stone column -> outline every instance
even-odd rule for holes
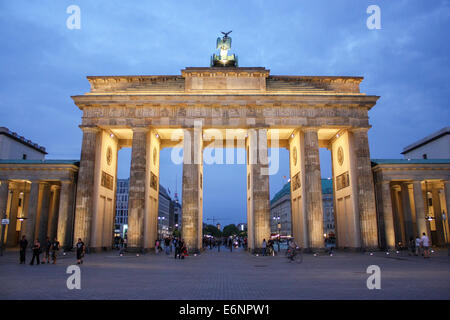
[[[405,232],[405,228],[403,216],[403,209],[401,201],[400,192],[400,186],[394,185],[391,189],[391,195],[393,202],[394,227],[396,239],[396,244],[400,242],[405,245],[406,239]]]
[[[95,175],[95,167],[97,146],[100,129],[96,127],[80,127],[83,131],[83,137],[81,153],[80,166],[78,177],[76,205],[75,219],[74,242],[76,242],[79,237],[88,247],[90,246],[91,226],[94,208],[93,205],[94,201],[93,200]]]
[[[3,181],[0,181],[0,218],[2,219],[6,217],[6,213],[8,201],[9,189],[9,181],[5,180],[1,180]]]
[[[26,218],[27,218],[24,222],[25,226],[23,235],[25,235],[28,241],[28,245],[31,247],[34,242],[35,238],[35,231],[36,221],[38,213],[40,206],[39,199],[40,201],[39,194],[39,189],[40,189],[38,181],[32,181],[30,191],[28,205]]]
[[[128,210],[128,223],[129,227],[127,232],[128,242],[128,247],[134,250],[140,251],[143,247],[144,233],[145,201],[146,175],[146,170],[147,164],[146,157],[147,135],[149,128],[141,127],[133,128],[133,135],[131,161]]]
[[[144,222],[144,250],[149,250],[154,249],[156,240],[158,237],[158,221],[159,180],[160,144],[160,140],[156,130],[150,130],[147,135],[147,164],[146,187],[146,204]]]
[[[394,221],[392,203],[391,192],[390,181],[381,181],[381,192],[383,208],[383,218],[385,230],[385,237],[386,245],[387,249],[395,248],[395,240]]]
[[[356,165],[357,193],[358,204],[361,236],[362,240],[362,244],[365,249],[374,249],[378,247],[377,219],[376,214],[375,196],[373,176],[371,165],[369,145],[367,132],[369,128],[357,128],[352,130],[354,138],[354,148]]]
[[[9,224],[7,229],[8,231],[7,232],[6,245],[10,247],[13,247],[17,245],[17,236],[16,232],[17,218],[18,211],[19,197],[20,191],[17,187],[13,190],[11,204],[9,212]]]
[[[48,235],[47,232],[48,228],[48,224],[50,201],[50,184],[45,182],[40,184],[41,192],[41,206],[38,217],[38,223],[36,232],[39,240],[42,245]]]
[[[60,242],[61,247],[68,249],[72,247],[71,230],[73,226],[73,185],[72,181],[61,181],[60,195],[59,202],[58,210],[57,229],[57,237]]]
[[[439,189],[433,186],[432,189],[432,203],[434,214],[435,220],[437,245],[442,247],[445,243],[444,231],[444,227],[442,217],[442,211],[440,202]]]
[[[201,224],[202,206],[202,189],[203,185],[202,168],[203,159],[202,136],[202,129],[184,129],[184,149],[182,191],[182,237],[185,241],[187,247],[189,251],[196,252],[202,248],[202,243],[199,235],[202,234]]]
[[[403,215],[405,223],[406,240],[409,241],[410,237],[414,238],[414,234],[412,216],[410,203],[408,183],[402,183],[401,186],[401,193],[402,201]]]
[[[26,217],[28,216],[28,212],[30,197],[30,191],[28,186],[29,182],[25,182],[24,185],[25,186],[23,190],[24,194],[23,196],[22,213],[22,217]],[[24,219],[21,223],[21,230],[19,239],[19,241],[24,234],[25,236],[25,231],[26,223],[27,219]]]
[[[305,172],[305,181],[306,195],[305,202],[308,225],[309,241],[309,246],[312,250],[324,248],[323,225],[322,191],[321,184],[321,178],[319,152],[318,135],[318,128],[307,128],[302,131],[304,131],[304,150]]]
[[[450,236],[449,231],[450,223],[448,222],[449,220],[450,200],[450,181],[444,181],[444,192],[446,208],[446,213],[445,211],[446,217],[446,227],[447,233],[446,231],[447,237],[447,242],[450,242]]]
[[[54,185],[53,187],[52,185],[53,192],[52,199],[51,197],[51,202],[49,218],[48,231],[47,233],[51,240],[55,237],[57,237],[58,217],[59,204],[60,194],[60,186],[56,185]],[[59,239],[58,240],[61,242]]]
[[[252,221],[253,232],[253,244],[249,247],[258,253],[261,249],[263,240],[265,239],[267,244],[270,237],[270,200],[268,162],[268,152],[267,129],[250,129],[249,131],[248,144],[250,152],[249,158],[250,162],[248,167],[250,176],[250,191],[251,211],[250,213]]]
[[[416,220],[418,232],[419,237],[421,237],[423,233],[425,233],[430,237],[428,233],[425,217],[425,208],[424,197],[423,195],[421,181],[414,181],[413,183],[414,199],[416,215]]]
[[[9,181],[5,180],[1,180],[3,181],[0,181],[0,219],[2,219],[6,218],[8,204],[9,190]],[[4,226],[0,225],[0,238],[2,235],[2,231],[3,227]],[[5,248],[6,244],[4,244]]]

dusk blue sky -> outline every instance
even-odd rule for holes
[[[265,67],[276,75],[301,75],[364,76],[361,92],[382,97],[369,113],[372,126],[369,135],[372,158],[400,158],[403,147],[449,124],[450,63],[449,58],[450,1],[365,1],[361,0],[321,1],[190,1],[172,0],[148,1],[66,1],[62,0],[40,1],[0,0],[0,124],[46,147],[49,159],[79,159],[82,134],[79,127],[82,115],[69,96],[90,91],[86,75],[123,75],[180,74],[181,69],[191,66],[208,66],[210,55],[215,52],[215,42],[221,31],[232,31],[232,52],[238,54],[240,66]],[[246,221],[246,177],[244,165],[204,165],[204,218],[220,217],[222,225]],[[170,149],[165,149],[161,156],[161,183],[174,193],[176,178],[180,195],[182,168],[170,163]],[[280,172],[269,180],[272,196],[281,188],[289,171],[287,150],[282,150]],[[67,7],[74,4],[81,8],[81,30],[70,30],[66,28]],[[373,3],[381,8],[381,30],[368,30],[366,8]],[[130,149],[120,151],[119,164],[119,177],[129,177]],[[331,173],[328,151],[321,151],[322,177],[329,177]]]

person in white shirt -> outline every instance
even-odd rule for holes
[[[266,254],[266,245],[267,247],[266,241],[264,238],[262,244],[263,256],[267,255]]]
[[[417,236],[415,240],[415,254],[416,256],[420,255],[421,240],[419,236]]]
[[[429,258],[429,239],[424,232],[421,239],[421,244],[423,248],[424,254],[424,258]]]

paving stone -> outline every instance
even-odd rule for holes
[[[0,259],[0,299],[174,299],[178,300],[189,299],[199,300],[218,299],[254,299],[258,300],[271,299],[450,299],[450,258],[445,250],[437,252],[428,260],[421,257],[392,254],[388,256],[380,251],[371,256],[367,254],[336,252],[334,256],[322,255],[316,257],[306,253],[301,264],[289,263],[284,256],[267,257],[250,255],[242,250],[227,251],[222,248],[221,252],[207,250],[199,256],[188,256],[185,260],[175,260],[172,256],[149,254],[138,256],[130,254],[120,257],[117,251],[111,251],[86,255],[84,263],[81,267],[81,290],[68,290],[66,284],[67,279],[66,268],[70,265],[76,263],[75,254],[71,253],[60,257],[56,265],[51,264],[34,266],[18,264],[19,256],[17,251],[6,252]],[[368,290],[365,284],[369,275],[365,272],[369,265],[378,265],[381,269],[381,290]],[[28,254],[27,263],[32,257]]]

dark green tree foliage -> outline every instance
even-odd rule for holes
[[[236,225],[232,224],[228,225],[223,228],[223,236],[227,237],[231,235],[238,235],[240,232]]]
[[[221,237],[222,235],[222,233],[216,226],[212,225],[206,225],[203,230],[203,234],[206,235],[211,235],[215,237]]]

